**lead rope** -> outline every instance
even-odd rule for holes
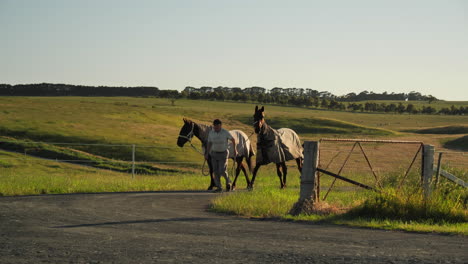
[[[194,123],[192,123],[192,127],[190,132],[186,135],[181,135],[180,133],[179,137],[186,139],[190,144],[191,147],[198,153],[204,157],[204,153],[198,149],[193,145],[191,141],[194,133],[193,134],[194,127]],[[204,158],[204,162],[202,166],[201,171],[203,176],[208,176],[209,174],[209,170],[207,174],[204,173],[204,168],[207,160]]]
[[[207,176],[209,175],[209,171],[205,174],[204,170],[205,166],[205,165],[207,161],[204,156],[205,156],[204,153],[203,153],[196,148],[191,142],[190,140],[189,142],[190,144],[193,149],[201,155],[202,155],[204,159],[204,163],[203,163],[201,171],[203,176]]]

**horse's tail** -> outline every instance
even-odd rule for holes
[[[249,148],[249,152],[247,157],[246,158],[247,163],[250,173],[252,173],[253,169],[253,161],[252,157],[256,154],[255,153],[252,146],[250,142],[249,143],[250,147]]]

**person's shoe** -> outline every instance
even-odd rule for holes
[[[222,188],[218,188],[212,191],[214,193],[221,193],[222,192]]]

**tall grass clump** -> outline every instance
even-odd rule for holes
[[[299,182],[295,183],[293,188],[279,189],[277,184],[271,184],[275,177],[271,171],[269,176],[260,178],[262,184],[250,192],[240,192],[228,193],[218,196],[212,201],[211,210],[217,212],[237,215],[245,217],[283,219],[295,221],[305,221],[394,230],[402,230],[422,232],[432,232],[468,235],[468,190],[442,179],[437,188],[433,190],[432,195],[426,200],[421,188],[418,173],[410,174],[399,189],[402,175],[390,174],[384,182],[385,188],[379,193],[365,190],[350,188],[335,188],[325,202],[319,202],[326,208],[332,208],[328,213],[314,212],[294,216],[289,214],[299,197]]]
[[[393,220],[405,222],[417,222],[431,224],[462,223],[468,221],[467,207],[468,195],[468,191],[463,187],[456,186],[453,184],[447,183],[432,192],[431,197],[425,198],[421,188],[408,188],[404,191],[398,192],[394,189],[386,189],[381,193],[376,193],[372,195],[361,204],[351,209],[346,215],[346,217],[357,218],[365,218],[375,220]]]

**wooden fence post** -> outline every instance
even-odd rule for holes
[[[317,171],[319,156],[319,142],[315,141],[305,141],[304,144],[304,159],[301,176],[300,195],[299,199],[293,207],[289,213],[293,215],[297,215],[303,212],[314,204],[317,199],[317,190],[316,186],[317,178]]]
[[[438,163],[436,173],[435,183],[435,187],[437,187],[439,180],[440,175],[441,163],[443,152],[440,152],[438,158]]]
[[[423,150],[423,171],[422,184],[425,198],[429,198],[431,194],[431,182],[433,173],[434,159],[434,146],[432,145],[424,145]]]
[[[135,144],[133,144],[132,147],[132,179],[136,178],[135,177]]]

